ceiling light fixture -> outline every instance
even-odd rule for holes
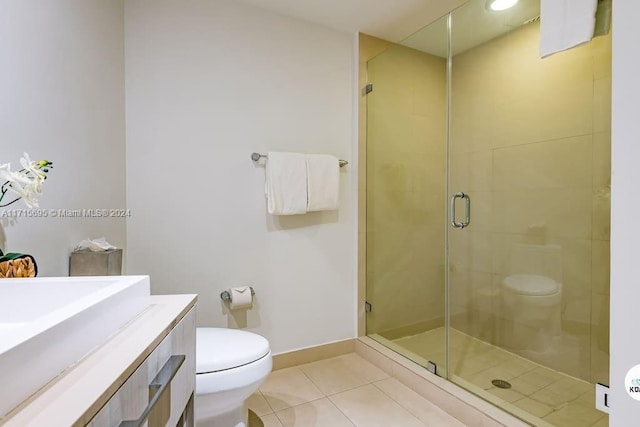
[[[510,8],[514,6],[518,1],[519,0],[488,0],[486,6],[487,4],[487,9],[491,10],[492,11],[502,11]]]

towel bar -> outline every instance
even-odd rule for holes
[[[253,161],[257,161],[261,158],[267,158],[268,156],[266,155],[255,152],[251,154],[251,158]],[[339,162],[339,166],[342,167],[348,165],[348,161],[340,159]]]

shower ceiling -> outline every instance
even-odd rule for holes
[[[510,31],[527,21],[538,16],[540,0],[521,0],[512,8],[498,12],[488,11],[483,0],[324,0],[234,0],[283,15],[305,20],[348,32],[360,32],[386,40],[398,43],[441,57],[446,57],[446,22],[442,20],[433,25],[425,27],[450,11],[466,3],[471,3],[455,13],[456,30],[453,42],[453,54],[460,53]]]
[[[512,8],[502,11],[491,11],[486,9],[484,0],[472,0],[464,7],[455,12],[453,24],[456,29],[452,36],[452,51],[454,55],[463,52],[508,32],[539,16],[540,10],[540,0],[521,0]],[[446,21],[443,19],[416,32],[404,40],[400,44],[441,57],[446,57]]]

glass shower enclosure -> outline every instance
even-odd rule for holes
[[[366,297],[371,309],[367,314],[367,335],[533,425],[579,426],[608,425],[607,415],[594,409],[594,383],[608,384],[609,260],[611,36],[598,37],[579,47],[541,59],[539,55],[539,0],[520,0],[513,8],[499,12],[488,9],[484,0],[472,0],[398,44],[387,43],[366,64],[367,80],[374,88],[366,97]]]

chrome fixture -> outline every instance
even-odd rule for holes
[[[255,152],[251,154],[251,158],[253,161],[257,161],[261,158],[268,158],[268,156],[264,154],[260,154],[260,153]],[[340,159],[339,162],[339,166],[342,167],[348,165],[348,161]]]
[[[453,195],[450,200],[450,220],[451,224],[454,228],[458,228],[462,229],[466,227],[470,224],[470,197],[466,194],[462,192],[458,192]],[[456,218],[455,203],[458,198],[465,200],[465,205],[466,211],[465,218],[463,222],[456,222]]]
[[[221,292],[220,296],[222,300],[229,303],[232,302],[232,298],[230,292],[226,290],[222,292]],[[255,297],[255,292],[253,288],[249,286],[252,298],[254,295]]]

